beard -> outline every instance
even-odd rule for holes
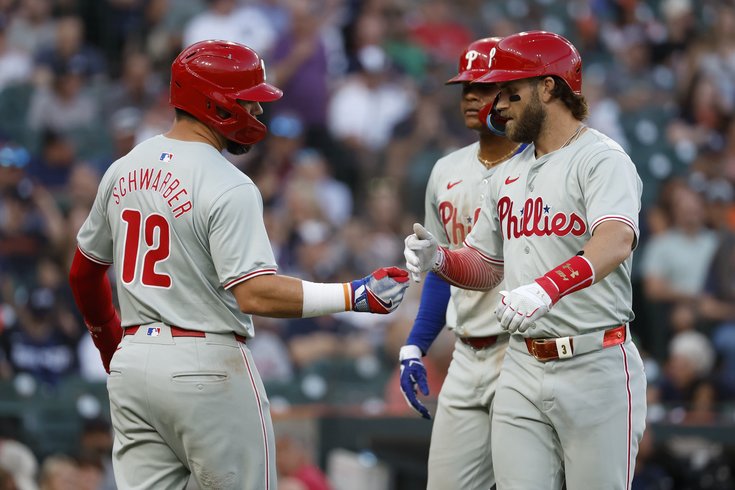
[[[539,136],[546,118],[546,112],[541,102],[537,92],[533,91],[531,101],[523,111],[520,118],[513,119],[513,123],[510,128],[506,128],[508,139],[515,142],[529,144],[536,140]]]
[[[247,153],[250,149],[252,145],[245,145],[235,142],[231,140],[227,140],[227,144],[226,148],[228,152],[234,155],[241,155]]]

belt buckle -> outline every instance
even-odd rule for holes
[[[542,342],[533,338],[530,343],[531,347],[531,354],[535,359],[539,361],[544,361],[540,357],[537,351],[537,342]]]

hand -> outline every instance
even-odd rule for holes
[[[425,396],[429,395],[429,390],[426,370],[421,360],[421,351],[416,345],[406,345],[401,348],[399,356],[400,362],[400,387],[404,397],[411,408],[420,414],[425,419],[431,420],[431,416],[428,410],[417,398],[417,386],[421,393]]]
[[[123,334],[123,330],[121,326],[121,321],[116,311],[114,316],[104,324],[96,325],[85,324],[92,338],[94,344],[100,353],[100,356],[105,370],[109,375],[111,361],[122,339]]]
[[[501,299],[496,310],[496,315],[502,327],[510,333],[518,332],[522,333],[535,326],[535,321],[541,317],[549,311],[552,305],[552,299],[536,282],[513,289],[510,293],[506,291],[500,291]]]
[[[386,314],[391,312],[399,306],[409,285],[408,280],[408,271],[395,267],[379,268],[367,277],[351,282],[353,300],[352,311]]]
[[[438,263],[439,255],[439,247],[437,242],[433,235],[425,229],[421,224],[415,223],[413,228],[415,233],[408,236],[405,241],[404,255],[406,259],[406,266],[409,271],[414,282],[421,282],[421,274],[430,270]]]

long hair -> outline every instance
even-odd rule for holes
[[[564,80],[560,76],[553,75],[552,77],[556,83],[551,93],[553,97],[560,99],[571,112],[574,118],[580,121],[582,121],[588,117],[589,111],[588,104],[584,96],[575,94]]]

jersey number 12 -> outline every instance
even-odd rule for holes
[[[124,254],[122,264],[122,279],[125,284],[130,284],[136,279],[141,237],[144,241],[145,249],[142,255],[143,266],[140,282],[146,286],[167,288],[171,286],[171,278],[168,274],[156,272],[155,268],[157,263],[166,260],[170,254],[170,229],[169,224],[165,217],[159,214],[150,214],[143,219],[141,211],[133,209],[126,209],[122,211],[121,217],[126,225],[126,232],[124,246]]]

